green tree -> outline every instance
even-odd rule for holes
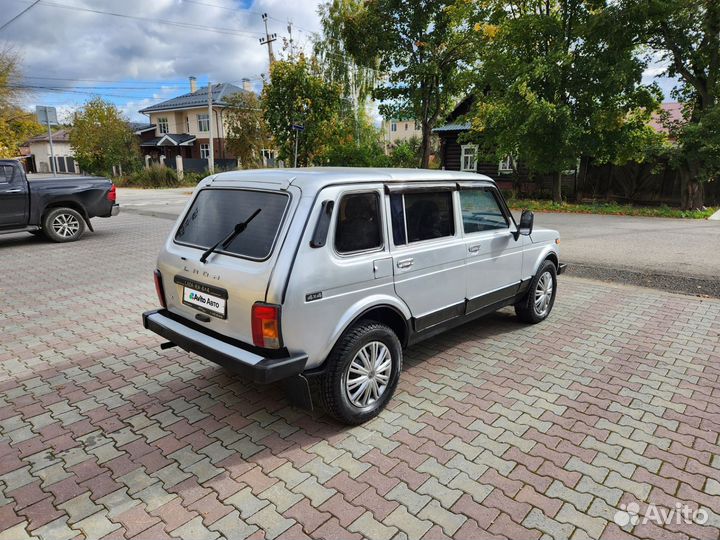
[[[243,168],[256,167],[262,164],[261,150],[272,147],[272,138],[265,117],[261,101],[254,92],[240,92],[225,99],[227,106],[223,114],[227,131],[227,149],[239,158]]]
[[[525,162],[533,172],[553,175],[553,200],[562,202],[561,171],[574,168],[580,156],[597,156],[613,162],[620,147],[612,141],[630,138],[635,130],[644,128],[659,99],[659,89],[639,84],[646,64],[636,53],[636,35],[623,19],[623,12],[610,0],[598,0],[591,3],[584,0],[490,0],[472,14],[482,66],[477,73],[478,100],[471,114],[472,131],[468,138],[478,141],[485,154],[499,158],[512,155]]]
[[[353,118],[341,117],[339,121],[333,124],[333,128],[328,134],[328,142],[320,159],[323,165],[370,167],[381,167],[388,166],[389,162],[388,158],[385,154],[382,142],[382,135],[379,129],[373,126],[367,115],[360,113],[357,126]]]
[[[20,60],[17,54],[11,48],[2,48],[0,52],[0,158],[17,157],[19,153],[19,147],[30,138],[43,132],[43,127],[38,124],[34,115],[22,110],[18,104],[23,93],[19,83],[21,79]]]
[[[684,121],[672,125],[671,134],[677,142],[673,160],[679,171],[682,183],[682,208],[692,210],[702,207],[704,202],[703,183],[717,178],[720,173],[720,131],[718,122],[720,115],[718,100],[720,93],[720,3],[716,0],[630,0],[627,19],[644,22],[645,41],[668,65],[666,74],[680,81],[673,94],[684,104]]]
[[[107,175],[111,174],[114,166],[121,166],[124,172],[130,172],[137,167],[140,161],[140,156],[137,139],[131,130],[126,120],[115,105],[98,97],[89,101],[73,115],[73,124],[70,134],[70,144],[74,151],[76,159],[81,169],[90,173]]]
[[[295,152],[296,131],[291,128],[297,123],[305,128],[302,132],[297,133],[298,151],[298,165],[308,165],[314,162],[325,150],[329,134],[333,133],[333,123],[338,121],[341,108],[341,89],[339,84],[328,82],[324,79],[318,61],[301,54],[294,58],[286,60],[279,60],[273,63],[270,70],[270,80],[264,87],[262,95],[265,118],[279,151],[279,158],[292,163]]]
[[[454,0],[375,0],[364,3],[364,9],[344,14],[343,38],[347,49],[361,65],[376,65],[387,74],[387,82],[373,89],[373,97],[381,101],[380,112],[386,117],[412,117],[421,124],[422,133],[421,167],[428,168],[430,158],[432,129],[447,111],[453,98],[464,88],[463,74],[470,67],[475,49],[469,45],[474,37],[467,24],[455,17]]]

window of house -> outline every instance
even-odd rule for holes
[[[392,124],[391,122],[391,130],[392,132],[396,132],[397,130],[397,123],[393,122]]]
[[[382,241],[379,197],[376,192],[370,193],[358,193],[345,195],[341,200],[338,210],[335,234],[335,247],[338,252],[344,254],[375,249],[382,247]]]
[[[502,210],[496,195],[491,188],[479,188],[475,189],[460,190],[460,203],[463,221],[463,228],[465,233],[472,233],[493,230],[504,229],[509,226],[508,220]]]
[[[477,157],[478,149],[477,145],[468,144],[466,145],[462,145],[461,150],[461,170],[466,171],[477,172]]]
[[[209,119],[209,114],[197,114],[198,126],[198,130],[201,132],[207,132],[210,130]]]
[[[435,192],[422,192],[390,195],[393,236],[394,244],[398,245],[454,235],[454,227],[452,197],[452,191],[439,191]]]
[[[203,159],[208,159],[210,154],[209,148],[209,144],[200,144],[200,158]]]
[[[418,121],[415,121],[414,124],[414,129],[417,131],[421,129]]]
[[[187,116],[186,115],[185,120],[186,133],[189,133],[190,131],[190,123],[189,116]]]
[[[509,155],[499,162],[498,171],[500,173],[510,173],[514,171],[513,164],[513,157]]]
[[[405,131],[409,130],[408,129],[408,124],[406,121],[405,126]]]
[[[157,119],[158,131],[161,134],[165,134],[169,132],[169,125],[168,118],[166,117],[160,117]]]

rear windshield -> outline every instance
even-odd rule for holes
[[[253,259],[265,259],[270,255],[284,214],[289,201],[289,196],[283,193],[260,191],[229,189],[206,189],[199,192],[177,231],[175,241],[181,244],[206,249],[229,235],[237,224],[245,221],[258,209],[262,210],[250,223],[245,231],[241,233],[224,249],[220,246],[217,252]]]

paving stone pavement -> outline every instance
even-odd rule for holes
[[[96,232],[71,245],[50,244],[26,235],[0,237],[0,539],[143,538],[459,538],[718,538],[720,531],[720,302],[563,277],[553,315],[541,325],[522,326],[508,309],[408,349],[399,388],[388,409],[370,423],[352,428],[337,425],[320,412],[311,413],[290,407],[279,386],[256,387],[204,360],[177,350],[160,351],[160,338],[143,330],[139,314],[155,305],[151,272],[157,251],[172,223],[154,218],[123,214],[110,220],[96,220]],[[641,516],[652,503],[666,510],[680,503],[705,511],[705,524],[613,523],[618,508],[637,502]]]

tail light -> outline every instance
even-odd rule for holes
[[[107,200],[112,203],[116,203],[117,198],[116,187],[113,183],[110,189],[108,192],[107,196]]]
[[[156,269],[154,272],[154,280],[156,292],[160,303],[163,308],[167,308],[166,301],[162,279],[162,276],[159,270]]]
[[[252,306],[251,318],[253,342],[255,346],[265,348],[281,348],[280,323],[280,306],[257,303]]]

